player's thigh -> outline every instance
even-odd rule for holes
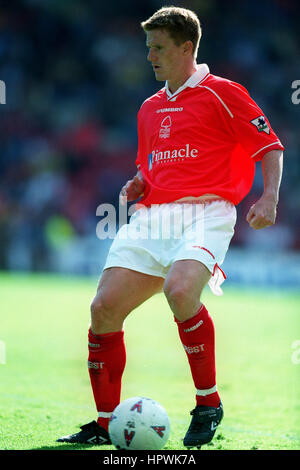
[[[94,305],[111,312],[119,312],[124,316],[140,305],[155,294],[162,291],[164,279],[160,277],[148,275],[140,272],[125,268],[117,267],[113,267],[104,270],[98,285],[96,295],[93,302]]]

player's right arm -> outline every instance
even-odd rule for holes
[[[123,186],[120,193],[120,204],[124,205],[128,202],[134,201],[143,196],[146,190],[146,183],[140,170],[141,163],[140,158],[140,152],[144,145],[145,133],[144,133],[142,124],[143,120],[141,117],[141,109],[143,108],[143,104],[137,115],[138,139],[138,148],[136,162],[135,162],[138,170],[136,175]]]
[[[145,186],[146,186],[141,172],[142,171],[138,170],[137,174],[122,187],[120,194],[120,204],[125,205],[127,201],[129,202],[137,199],[144,194]]]

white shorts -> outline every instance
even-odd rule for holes
[[[130,223],[122,226],[116,236],[109,251],[104,269],[112,267],[123,267],[154,276],[166,278],[169,270],[175,261],[189,259],[196,260],[204,264],[212,274],[209,285],[214,295],[222,295],[221,284],[226,279],[226,275],[220,268],[223,262],[233,234],[236,221],[236,207],[226,200],[215,200],[210,202],[200,203],[171,203],[154,205],[138,209],[130,218]]]

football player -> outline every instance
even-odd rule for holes
[[[191,411],[192,419],[183,441],[186,447],[198,447],[211,441],[223,415],[223,408],[216,381],[214,323],[201,299],[201,294],[207,283],[215,294],[221,295],[221,284],[226,276],[221,267],[233,235],[236,221],[236,207],[252,188],[256,161],[261,162],[264,182],[264,191],[247,213],[247,222],[255,231],[275,224],[283,160],[283,146],[271,127],[270,122],[242,85],[212,74],[207,65],[196,61],[201,32],[198,16],[190,10],[177,7],[163,7],[141,25],[146,35],[149,61],[157,81],[164,82],[164,86],[155,94],[144,101],[138,113],[138,132],[137,173],[121,190],[122,202],[139,200],[140,205],[132,216],[129,225],[122,226],[112,244],[91,308],[91,325],[88,337],[88,367],[98,415],[97,420],[82,427],[80,432],[59,439],[60,442],[109,443],[108,425],[111,414],[120,401],[121,383],[126,360],[123,325],[124,319],[136,308],[156,293],[163,290],[177,325],[180,339],[187,357],[195,390],[195,408]],[[165,225],[169,220],[176,220],[167,230]],[[144,236],[135,236],[142,231]]]

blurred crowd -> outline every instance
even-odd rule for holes
[[[6,104],[0,104],[0,269],[56,270],[53,254],[60,250],[67,257],[78,256],[82,246],[91,257],[94,247],[103,243],[96,238],[97,207],[104,202],[118,205],[120,187],[136,172],[135,163],[137,144],[136,115],[142,102],[163,85],[156,82],[146,57],[145,36],[139,24],[166,3],[157,0],[101,2],[97,0],[13,0],[0,3],[0,79],[6,84]],[[192,0],[170,2],[174,5],[190,8],[198,13],[203,29],[197,61],[209,64],[211,72],[243,84],[271,121],[271,125],[285,146],[285,168],[276,226],[256,232],[248,228],[245,217],[250,206],[260,194],[264,186],[259,163],[252,192],[238,207],[239,218],[232,244],[247,249],[300,250],[300,222],[299,105],[292,103],[292,82],[300,78],[299,61],[299,39],[296,25],[298,2],[290,0],[238,1]],[[90,270],[83,262],[82,272]]]

